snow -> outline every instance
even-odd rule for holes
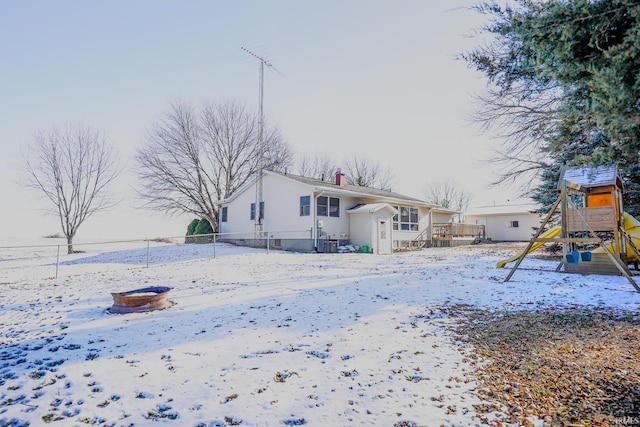
[[[496,262],[514,254],[514,250],[494,245],[452,248],[431,248],[420,251],[382,255],[356,253],[312,254],[271,251],[220,244],[191,245],[150,242],[129,242],[75,245],[84,252],[66,256],[63,241],[47,239],[48,246],[26,246],[7,241],[0,250],[0,425],[60,425],[293,426],[413,425],[480,426],[472,406],[479,403],[465,356],[468,352],[448,330],[455,320],[447,315],[450,308],[461,303],[488,309],[531,309],[555,306],[601,306],[638,311],[640,296],[623,276],[581,276],[554,272],[556,262],[527,258],[509,283],[503,282],[510,269],[495,269]],[[163,310],[124,314],[111,314],[112,292],[125,292],[151,286],[169,286],[172,306]]]

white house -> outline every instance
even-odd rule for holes
[[[540,214],[531,213],[537,206],[533,204],[510,204],[506,205],[487,206],[472,208],[465,216],[466,223],[478,225],[483,225],[485,228],[485,237],[494,241],[527,241],[531,239],[536,230],[541,224],[543,219]]]
[[[349,244],[376,254],[387,254],[398,248],[408,247],[413,241],[431,241],[431,223],[451,221],[455,212],[430,204],[418,199],[388,191],[346,184],[345,175],[338,172],[333,180],[327,181],[270,171],[263,171],[261,187],[256,177],[220,204],[219,239],[243,244],[265,244],[267,238],[271,247],[304,251],[334,252],[338,246]],[[261,205],[256,210],[256,202],[260,186],[262,190]]]

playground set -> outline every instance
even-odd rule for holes
[[[563,258],[555,270],[569,273],[588,274],[620,274],[626,277],[639,293],[640,289],[628,267],[632,263],[638,270],[640,238],[640,222],[623,210],[623,183],[616,165],[591,168],[563,169],[558,185],[559,196],[536,233],[524,249],[511,258],[498,262],[497,268],[501,268],[510,262],[517,261],[504,281],[509,281],[527,254],[546,244],[561,244],[563,248]],[[560,224],[543,231],[558,209],[560,213]],[[607,243],[599,236],[606,236]]]

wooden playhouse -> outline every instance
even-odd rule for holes
[[[570,273],[589,274],[623,274],[640,293],[640,289],[634,280],[628,266],[631,262],[637,266],[640,257],[634,240],[640,238],[640,224],[623,210],[623,199],[624,187],[618,166],[612,166],[569,168],[562,170],[558,185],[559,196],[546,218],[526,249],[520,253],[516,263],[505,281],[509,280],[527,253],[546,243],[557,243],[563,246],[563,258],[556,270]],[[553,237],[542,232],[553,216],[558,210],[560,214],[560,233],[554,233]],[[639,235],[630,235],[630,230]]]

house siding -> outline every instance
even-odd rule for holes
[[[351,244],[361,247],[361,246],[365,245],[372,247],[372,238],[373,228],[371,216],[372,215],[363,213],[361,214],[351,214],[351,229],[350,238]]]
[[[220,224],[220,239],[240,244],[265,245],[264,237],[268,237],[271,247],[308,251],[315,249],[321,251],[325,250],[324,241],[328,240],[360,246],[366,245],[372,248],[378,244],[378,217],[386,218],[389,227],[388,238],[389,245],[385,244],[384,252],[398,246],[398,239],[414,240],[425,230],[430,231],[431,223],[430,208],[417,199],[413,202],[409,200],[399,203],[395,200],[404,198],[400,194],[365,188],[361,191],[355,186],[340,186],[330,182],[325,182],[297,176],[265,171],[262,183],[263,187],[264,215],[260,240],[256,240],[255,221],[250,219],[250,206],[255,202],[256,182],[245,185],[221,205],[227,208],[227,221]],[[348,212],[358,205],[385,203],[392,206],[404,206],[418,209],[418,231],[392,230],[392,210],[388,208],[383,212],[368,213]],[[339,217],[317,216],[317,200],[319,196],[338,198],[340,202]],[[310,196],[309,215],[300,216],[300,196]],[[422,239],[430,239],[430,233],[424,233]],[[317,226],[320,220],[323,226],[320,231]]]
[[[253,233],[254,227],[254,221],[250,219],[250,204],[255,202],[255,187],[253,187],[254,191],[248,191],[240,194],[234,204],[227,205],[227,222],[220,222],[220,228],[221,238],[226,239],[242,239],[249,238],[249,232]],[[269,206],[265,203],[265,212]],[[267,215],[266,211],[265,216]]]
[[[361,247],[366,245],[370,248],[370,252],[377,254],[383,253],[387,254],[393,252],[392,240],[394,233],[391,226],[393,214],[389,204],[388,207],[371,212],[353,212],[349,214],[351,217],[351,243],[357,246]],[[385,222],[387,230],[386,239],[386,245],[381,246],[379,241],[381,220]]]
[[[263,194],[264,208],[263,231],[276,239],[301,239],[310,240],[314,213],[313,196],[309,187],[294,181],[280,180],[273,176],[265,175],[263,179]],[[232,203],[227,203],[227,222],[220,224],[221,238],[225,240],[238,240],[253,239],[255,235],[255,221],[250,219],[250,205],[255,202],[256,184],[247,187]],[[300,196],[309,196],[312,202],[309,216],[300,216]]]
[[[418,238],[424,230],[428,230],[428,232],[420,238],[423,240],[431,240],[432,235],[430,230],[432,225],[431,221],[436,222],[449,222],[453,218],[451,213],[431,212],[430,208],[418,207],[418,231],[396,230],[392,230],[393,238],[392,247],[398,249],[407,248],[410,246],[411,242]],[[393,205],[396,207],[416,207],[416,206],[402,204],[404,205]]]
[[[264,231],[275,232],[282,238],[310,238],[313,224],[313,216],[315,207],[313,201],[313,195],[311,189],[307,186],[290,180],[280,179],[276,176],[266,175],[263,181],[263,197],[265,201],[265,212]],[[309,196],[311,204],[310,209],[310,214],[307,216],[300,216],[300,196]]]
[[[541,223],[541,219],[539,215],[528,213],[510,213],[512,214],[480,215],[470,215],[466,216],[466,222],[470,224],[478,224],[485,225],[485,232],[486,238],[497,241],[526,241],[530,240],[535,232],[535,228],[539,227]],[[518,221],[518,227],[509,227],[509,224],[514,221]]]
[[[328,193],[322,193],[321,195],[340,199],[340,217],[320,216],[315,217],[318,221],[322,221],[324,225],[322,230],[323,234],[322,238],[326,239],[347,241],[351,239],[350,230],[350,219],[346,211],[358,203],[354,199],[354,198],[342,196],[332,195]],[[316,204],[315,199],[313,202],[313,210],[315,213]]]
[[[444,223],[451,222],[453,218],[453,215],[451,214],[438,212],[434,212],[432,215],[432,221],[435,223]]]

